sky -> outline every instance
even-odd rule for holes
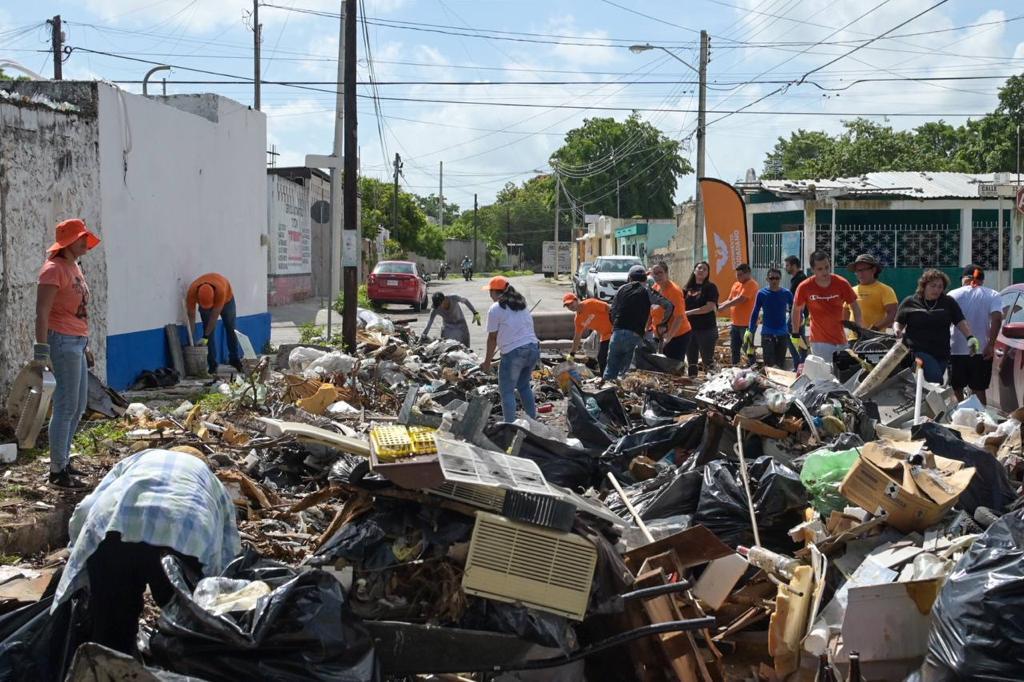
[[[358,28],[359,134],[362,174],[390,181],[394,153],[403,157],[402,188],[421,195],[439,192],[439,162],[443,162],[445,199],[470,209],[474,194],[486,205],[504,185],[550,170],[548,159],[569,131],[591,117],[626,118],[632,108],[670,137],[682,141],[684,152],[695,166],[696,86],[700,29],[709,33],[706,174],[732,182],[743,177],[749,167],[759,171],[778,138],[798,129],[840,131],[842,121],[860,115],[904,130],[938,118],[956,124],[993,110],[1004,78],[1024,72],[1024,6],[1017,0],[614,0],[362,0],[358,10],[368,20]],[[253,102],[252,0],[39,0],[0,5],[0,57],[52,76],[47,18],[60,13],[71,52],[64,62],[64,79],[104,79],[134,92],[152,64],[169,64],[167,94],[215,92],[249,105]],[[263,29],[261,79],[307,85],[262,85],[262,108],[268,119],[268,147],[277,150],[276,165],[302,165],[306,154],[332,151],[340,2],[325,0],[268,0],[258,9]],[[692,197],[695,177],[680,177],[676,201]],[[640,53],[627,48],[643,43],[657,47]]]

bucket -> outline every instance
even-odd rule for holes
[[[207,348],[203,346],[183,346],[183,353],[186,376],[203,378],[208,376],[207,365]]]

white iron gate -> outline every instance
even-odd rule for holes
[[[753,278],[763,287],[767,282],[767,272],[770,268],[774,267],[784,271],[784,258],[789,255],[795,255],[802,258],[803,234],[799,231],[789,231],[785,232],[762,232],[753,234],[753,248],[751,256],[751,264]]]

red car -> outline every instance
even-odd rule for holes
[[[987,392],[987,403],[1007,413],[1024,406],[1024,284],[1013,284],[1001,291],[1003,322],[995,344],[992,381]]]
[[[419,275],[416,263],[407,261],[379,261],[368,278],[368,295],[374,308],[389,303],[408,304],[421,311],[426,310],[428,303],[426,281]]]

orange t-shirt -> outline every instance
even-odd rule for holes
[[[223,276],[216,273],[207,273],[197,278],[190,286],[188,291],[186,300],[189,311],[198,305],[198,290],[201,285],[208,284],[212,286],[214,290],[214,308],[222,307],[233,298],[233,294],[229,281]]]
[[[810,315],[810,340],[815,342],[842,345],[848,343],[842,324],[844,317],[844,304],[851,304],[857,300],[857,294],[846,279],[833,273],[829,287],[822,287],[817,284],[814,277],[810,276],[798,286],[793,306],[806,305]]]
[[[670,327],[679,316],[683,321],[674,339],[691,331],[691,325],[688,317],[685,313],[686,309],[684,292],[676,283],[668,281],[664,287],[655,283],[652,288],[671,302],[674,309],[673,315],[669,322]],[[659,306],[653,306],[651,310],[651,321],[649,328],[653,331],[661,324],[666,312]]]
[[[89,336],[87,307],[89,302],[89,289],[81,269],[78,264],[57,256],[46,261],[39,272],[38,284],[57,286],[57,291],[48,317],[48,328],[58,333],[74,336]]]
[[[576,332],[581,334],[587,329],[594,330],[599,336],[601,342],[607,341],[611,338],[613,326],[610,317],[610,304],[596,299],[586,299],[580,302],[580,307],[575,316],[575,326]]]
[[[758,283],[752,278],[744,282],[734,282],[730,290],[728,298],[731,299],[744,294],[748,300],[734,305],[729,308],[732,325],[741,326],[745,327],[749,326],[750,319],[756,299],[759,288]]]

